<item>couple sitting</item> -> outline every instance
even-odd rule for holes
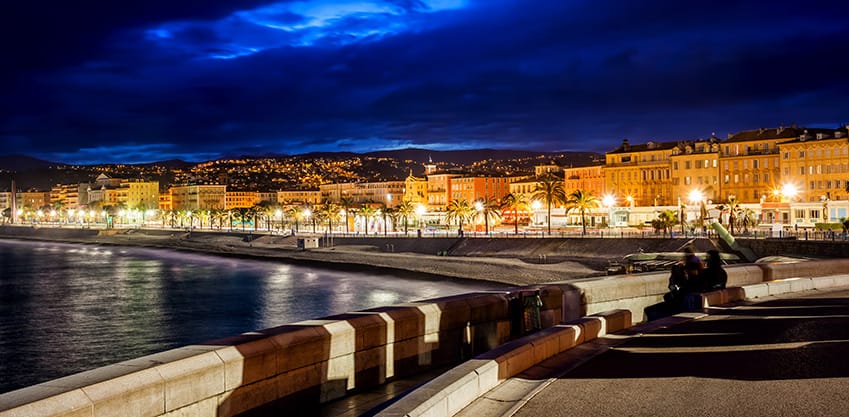
[[[727,274],[722,267],[722,263],[719,252],[715,250],[708,251],[708,261],[706,266],[690,247],[686,247],[684,260],[673,266],[669,280],[669,287],[670,292],[664,295],[664,302],[657,305],[651,306],[646,309],[646,316],[650,320],[678,313],[684,309],[686,293],[703,292],[725,288],[727,281]]]

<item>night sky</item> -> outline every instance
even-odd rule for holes
[[[363,151],[417,147],[445,150],[483,147],[553,151],[610,151],[626,137],[633,142],[700,138],[762,127],[796,124],[814,127],[835,127],[849,119],[849,1],[819,1],[455,0],[327,0],[307,1],[241,0],[185,0],[35,1],[4,2],[0,23],[3,62],[0,66],[0,154],[22,153],[67,163],[144,162],[174,158],[197,161],[244,154],[295,154],[313,151]]]

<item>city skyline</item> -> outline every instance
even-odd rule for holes
[[[23,153],[47,160],[71,163],[141,163],[175,158],[198,162],[236,155],[299,154],[315,151],[365,151],[413,147],[440,150],[480,148],[608,152],[626,137],[637,143],[702,138],[761,127],[788,125],[834,128],[849,121],[843,102],[849,91],[849,80],[840,72],[849,61],[847,6],[833,2],[809,2],[799,5],[720,2],[700,6],[667,2],[614,2],[602,8],[591,2],[541,2],[453,0],[365,1],[324,0],[307,2],[251,0],[206,4],[130,1],[90,8],[60,3],[48,9],[24,3],[11,6],[0,30],[9,64],[0,69],[4,92],[0,98],[0,139],[4,154]]]

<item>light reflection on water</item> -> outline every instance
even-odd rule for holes
[[[108,247],[0,240],[0,393],[100,366],[188,344],[192,344],[308,319],[378,306],[493,288],[494,284],[440,280],[424,280],[376,273],[327,270],[269,262],[242,260],[173,251],[126,247]]]

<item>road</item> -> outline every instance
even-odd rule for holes
[[[645,416],[849,416],[849,288],[836,291],[805,293],[710,310],[710,315],[683,323],[597,344],[596,349],[604,352],[588,358],[587,350],[573,349],[519,375],[518,380],[542,380],[556,375],[514,415],[521,417]],[[564,368],[575,367],[564,374]]]

